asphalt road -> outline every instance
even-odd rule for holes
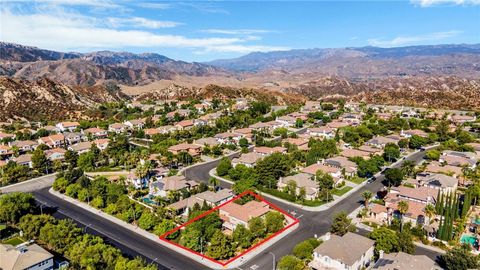
[[[318,212],[314,212],[306,211],[274,199],[266,198],[265,199],[295,215],[300,221],[299,228],[287,236],[288,240],[281,240],[266,249],[264,253],[258,255],[250,260],[240,267],[242,269],[271,269],[273,257],[270,252],[274,254],[277,261],[283,256],[291,253],[296,244],[308,238],[322,235],[329,231],[332,219],[335,214],[342,211],[349,213],[353,211],[361,205],[362,201],[361,194],[366,190],[370,190],[375,194],[385,186],[382,183],[384,176],[380,175],[375,182],[368,184],[361,188],[326,211]],[[198,181],[202,181],[208,183],[209,175],[209,171],[217,166],[218,161],[207,164],[202,164],[185,172],[187,177]],[[416,254],[429,256],[434,260],[438,254],[427,249],[417,247]],[[406,159],[418,163],[424,158],[426,152],[419,152],[410,156]],[[222,182],[221,186],[227,188],[231,187],[229,183]],[[394,166],[395,167],[400,167],[403,161]]]
[[[109,243],[122,250],[123,253],[131,257],[135,257],[140,256],[148,262],[153,262],[157,264],[159,269],[167,269],[190,270],[206,269],[206,267],[170,249],[163,246],[156,242],[134,233],[108,220],[99,217],[82,208],[61,199],[49,193],[47,188],[33,192],[37,201],[41,204],[46,207],[45,211],[52,210],[54,217],[63,218],[67,217],[75,221],[81,227],[85,228],[90,233],[101,236]],[[47,209],[50,207],[54,209]]]
[[[127,255],[134,257],[139,255],[148,261],[157,263],[160,269],[180,269],[184,270],[195,269],[206,269],[206,267],[149,239],[147,239],[109,221],[98,217],[75,205],[60,199],[48,193],[48,187],[33,192],[37,200],[41,203],[55,208],[57,216],[61,218],[67,217],[84,226],[88,223],[88,231],[103,237],[111,244],[119,248]],[[277,261],[284,255],[290,254],[296,244],[308,238],[322,235],[329,231],[332,218],[335,214],[341,211],[352,212],[362,203],[361,195],[366,189],[375,193],[383,188],[383,176],[379,176],[375,182],[366,185],[338,203],[326,211],[318,212],[306,211],[274,199],[266,199],[299,218],[300,222],[299,228],[294,231],[285,238],[270,246],[262,253],[253,258],[240,267],[240,269],[272,269],[273,256],[269,252],[274,254]],[[199,181],[208,182],[210,170],[216,167],[219,161],[213,161],[208,163],[189,168],[184,172],[187,178]],[[429,250],[417,247],[416,253],[435,258],[438,254]],[[424,158],[424,152],[419,152],[407,158],[417,163]],[[221,183],[222,187],[230,187],[229,183]]]

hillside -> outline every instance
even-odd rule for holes
[[[83,54],[79,53],[65,53],[52,51],[10,43],[0,42],[0,75],[31,80],[46,78],[70,85],[92,86],[110,81],[127,85],[141,85],[164,79],[171,79],[176,75],[197,76],[208,76],[212,74],[229,75],[225,71],[215,67],[198,63],[190,63],[182,61],[177,61],[161,55],[152,53],[138,54],[119,52],[102,51]]]
[[[302,94],[286,94],[274,91],[270,91],[265,89],[239,88],[220,86],[211,84],[201,88],[195,87],[188,87],[172,84],[171,85],[154,91],[142,93],[134,98],[137,100],[159,100],[182,99],[188,98],[207,99],[217,98],[220,99],[227,99],[244,98],[267,102],[273,104],[285,105],[303,103],[306,99]]]
[[[0,121],[16,118],[25,118],[31,120],[62,119],[66,119],[71,116],[74,117],[80,117],[80,113],[85,109],[103,102],[110,102],[129,99],[119,89],[114,86],[95,86],[89,87],[69,86],[52,81],[48,79],[42,79],[34,82],[18,79],[13,79],[4,77],[0,77]]]

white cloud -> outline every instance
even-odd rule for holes
[[[170,21],[162,21],[152,20],[140,17],[122,18],[110,17],[106,20],[114,27],[128,26],[133,27],[141,27],[148,28],[152,29],[167,28],[175,27],[182,24],[182,23]]]
[[[120,7],[120,6],[112,1],[106,0],[32,0],[2,0],[2,2],[9,3],[26,3],[33,4],[31,3],[50,4],[54,5],[73,6],[88,6],[92,7],[113,8]]]
[[[412,3],[418,5],[422,7],[429,7],[439,5],[480,5],[480,0],[411,0]]]
[[[2,41],[18,43],[43,48],[64,51],[70,51],[74,50],[87,51],[102,49],[122,49],[130,47],[141,48],[190,48],[196,51],[217,52],[227,52],[246,53],[256,51],[284,50],[289,48],[282,47],[246,44],[254,38],[228,37],[191,38],[180,35],[159,34],[142,30],[128,30],[107,28],[109,21],[57,10],[53,13],[18,14],[6,9],[2,9],[0,15],[0,22],[2,30]],[[166,25],[156,21],[135,20],[138,23],[153,28]]]
[[[166,3],[162,3],[146,2],[142,2],[144,3],[140,3],[136,4],[137,6],[145,8],[156,9],[160,9],[162,10],[171,8],[171,4]]]
[[[409,45],[418,44],[424,42],[428,42],[444,40],[453,37],[457,36],[463,32],[461,31],[451,30],[453,31],[438,32],[427,34],[422,35],[406,36],[399,36],[392,39],[380,39],[376,38],[367,40],[369,44],[373,46],[386,47],[392,47],[405,45]]]
[[[213,34],[217,34],[234,35],[249,35],[256,34],[269,33],[274,31],[259,29],[204,29],[206,30],[201,30],[201,32]]]

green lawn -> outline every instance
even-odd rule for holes
[[[0,231],[6,229],[7,226],[4,224],[0,224]]]
[[[15,246],[21,244],[25,242],[22,238],[18,237],[14,237],[9,239],[5,241],[4,240],[4,244],[9,244],[13,246]]]
[[[332,192],[334,195],[341,196],[343,195],[352,189],[352,187],[348,186],[346,186],[340,189],[336,189]]]
[[[364,182],[365,181],[367,180],[365,178],[357,177],[352,177],[352,178],[347,181],[349,181],[356,184],[360,184]]]

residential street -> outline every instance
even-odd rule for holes
[[[55,197],[48,192],[48,187],[33,192],[39,202],[57,208],[57,217],[68,217],[82,224],[89,224],[88,231],[93,232],[108,238],[108,242],[116,246],[128,255],[135,256],[141,255],[149,261],[154,261],[158,263],[160,269],[205,269],[205,267],[181,255],[150,240],[134,234],[127,230],[107,220],[100,219],[92,215],[87,211],[79,207]],[[276,260],[285,255],[290,253],[294,246],[299,242],[310,237],[321,235],[329,231],[332,217],[337,213],[341,211],[351,212],[361,204],[361,193],[365,190],[376,192],[382,188],[383,175],[374,182],[366,185],[338,203],[326,211],[318,212],[306,211],[273,199],[266,199],[293,214],[300,219],[300,227],[288,236],[289,241],[279,241],[268,248],[264,253],[258,255],[243,265],[240,269],[271,269],[273,256],[269,252],[275,254]],[[195,166],[186,170],[185,175],[190,179],[207,182],[209,178],[208,172],[217,166],[219,161],[212,162]],[[423,158],[426,152],[418,152],[406,159],[419,163]],[[416,254],[423,254],[435,259],[437,253],[417,247]],[[229,183],[222,183],[222,187],[230,187]],[[400,162],[397,166],[402,166]]]

